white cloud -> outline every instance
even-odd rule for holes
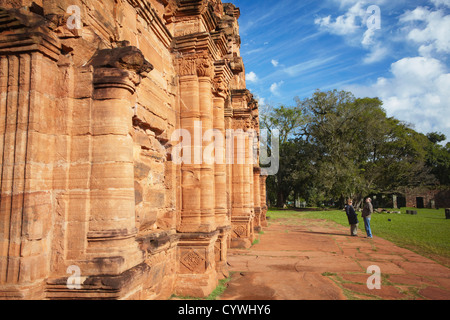
[[[280,63],[276,60],[272,59],[271,62],[274,67],[277,67],[279,64]]]
[[[426,133],[433,131],[441,131],[450,139],[450,113],[447,111],[450,104],[450,74],[443,63],[436,59],[423,57],[411,57],[402,59],[392,64],[390,70],[393,77],[387,78],[379,78],[376,83],[370,86],[353,86],[345,88],[358,96],[379,97],[383,102],[386,110],[389,116],[394,116],[398,119],[412,123],[419,132]]]
[[[434,49],[432,45],[421,45],[418,50],[420,55],[420,56],[425,57],[432,57],[433,55],[433,51]]]
[[[369,46],[373,44],[374,42],[373,37],[375,33],[375,30],[373,29],[367,29],[365,33],[364,32],[363,40],[361,42],[362,45],[365,46]]]
[[[411,11],[411,10],[406,11],[403,15],[400,16],[400,22],[406,22],[420,20],[424,20],[427,16],[429,12],[427,8],[419,7],[417,7],[417,8]]]
[[[408,11],[400,17],[399,21],[407,27],[404,27],[408,30],[407,39],[412,41],[420,45],[419,50],[425,55],[430,56],[431,52],[435,51],[439,53],[450,53],[450,15],[445,15],[444,10],[440,10],[432,11],[427,8],[418,7],[414,10]]]
[[[257,100],[259,105],[265,105],[266,104],[265,99],[265,98],[258,97]]]
[[[273,83],[270,87],[270,90],[272,94],[276,95],[280,95],[279,89],[284,83],[284,81],[281,81],[277,83]]]
[[[253,71],[246,74],[246,81],[253,82],[257,82],[258,80],[258,78],[256,74]]]
[[[257,100],[260,107],[264,106],[266,104],[266,100],[265,98],[260,96],[258,93],[254,92],[253,93],[254,99]]]
[[[333,34],[342,35],[352,35],[362,28],[366,29],[367,28],[373,30],[373,28],[369,28],[366,23],[368,19],[374,24],[379,24],[378,15],[381,15],[381,9],[379,5],[383,4],[386,0],[373,0],[369,1],[363,0],[348,0],[346,1],[339,1],[341,9],[344,8],[349,7],[346,13],[339,16],[333,22],[330,15],[322,18],[316,18],[314,22],[322,28]],[[373,35],[373,33],[369,33],[365,35],[366,42],[369,35]]]
[[[372,5],[381,5],[386,3],[388,1],[386,0],[332,0],[335,2],[339,4],[341,8],[350,7],[348,6],[353,6],[356,4],[360,3],[360,4],[368,6],[369,4]],[[445,0],[444,0],[442,1],[447,1]],[[438,1],[440,0],[436,0]]]
[[[381,60],[385,57],[389,50],[381,47],[382,45],[378,38],[381,34],[377,32],[381,27],[381,9],[378,5],[384,3],[384,0],[376,1],[363,1],[347,0],[345,1],[339,1],[341,9],[347,7],[345,14],[339,16],[333,21],[331,16],[315,19],[315,24],[320,26],[321,29],[337,35],[346,36],[346,40],[353,46],[361,46],[369,51],[368,55],[363,59],[365,64],[373,63]]]
[[[368,28],[364,33],[361,43],[364,47],[369,47],[375,44],[376,44],[376,40],[374,39],[376,35],[377,29],[372,28]]]
[[[283,73],[284,73],[291,77],[295,77],[301,75],[301,74],[311,70],[322,66],[325,65],[330,62],[336,60],[337,56],[330,56],[326,57],[321,57],[302,62],[298,64],[287,67],[282,68]]]
[[[445,6],[450,7],[450,0],[431,0],[431,1],[434,5],[438,7],[439,6]]]
[[[361,26],[361,17],[365,17],[365,11],[362,7],[362,2],[356,2],[344,15],[338,16],[333,22],[330,15],[326,17],[320,18],[315,18],[314,23],[318,25],[322,28],[333,34],[340,35],[345,35],[354,34]]]
[[[358,96],[379,97],[383,102],[388,115],[413,124],[417,131],[424,133],[435,131],[443,132],[450,142],[450,114],[448,110],[450,103],[450,74],[447,66],[441,61],[435,58],[436,53],[450,54],[450,15],[445,15],[445,9],[431,9],[418,6],[416,9],[407,11],[399,17],[399,24],[405,35],[401,42],[408,44],[416,44],[420,55],[416,57],[406,57],[391,64],[391,77],[381,77],[374,84],[366,86],[350,86],[345,88]],[[371,30],[366,30],[362,43],[365,48],[370,49],[370,53],[362,61],[367,64],[382,60],[389,54],[388,46],[374,38]],[[450,0],[431,0],[436,5],[447,5]]]
[[[256,53],[258,53],[264,50],[264,48],[260,47],[262,48],[258,48],[247,51],[245,51],[245,55],[250,55]]]
[[[381,61],[382,60],[388,55],[389,51],[386,47],[378,46],[379,45],[375,45],[371,47],[371,52],[363,59],[363,63],[366,64],[370,64]]]

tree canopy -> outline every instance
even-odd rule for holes
[[[352,197],[360,203],[365,195],[376,193],[395,193],[406,187],[443,184],[450,185],[450,143],[445,147],[439,144],[446,139],[445,135],[438,133],[422,134],[415,131],[412,126],[392,117],[388,117],[382,106],[382,101],[377,98],[355,98],[351,92],[333,90],[326,92],[316,91],[311,98],[301,100],[296,97],[296,105],[291,107],[282,106],[274,108],[261,116],[261,127],[267,129],[280,128],[280,168],[277,174],[268,178],[267,183],[268,196],[271,203],[280,207],[284,205],[289,197],[302,198],[311,205],[318,205],[329,201],[343,204],[345,198]]]

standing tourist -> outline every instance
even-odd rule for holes
[[[371,198],[368,197],[366,200],[362,210],[362,215],[364,222],[366,233],[368,238],[372,238],[371,226],[370,224],[371,220],[371,216],[373,212],[373,207],[371,202]]]
[[[359,221],[358,220],[357,215],[353,206],[353,203],[351,199],[349,199],[346,206],[345,205],[345,209],[348,219],[349,223],[351,227],[351,236],[357,236],[358,225]]]

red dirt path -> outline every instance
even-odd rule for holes
[[[368,239],[360,233],[357,238],[349,236],[349,228],[325,221],[287,220],[279,219],[271,223],[269,227],[264,228],[264,234],[258,235],[261,241],[249,249],[230,249],[228,262],[232,277],[225,292],[220,298],[224,300],[336,300],[359,299],[408,300],[415,299],[450,300],[450,269],[434,261],[380,238]],[[380,266],[382,277],[381,289],[368,290],[366,283],[371,274],[365,273],[370,265]]]

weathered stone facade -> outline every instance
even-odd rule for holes
[[[206,296],[214,289],[219,278],[227,275],[227,247],[248,247],[265,221],[265,177],[261,177],[259,166],[250,161],[252,139],[245,139],[245,151],[233,146],[235,153],[247,160],[242,163],[173,162],[172,153],[178,141],[172,141],[176,129],[187,130],[194,138],[199,122],[203,133],[213,128],[225,135],[231,128],[245,136],[249,131],[259,132],[258,105],[246,88],[244,64],[240,56],[239,9],[218,0],[0,0],[0,146],[2,166],[0,216],[0,298],[31,299],[166,299],[172,294]],[[73,266],[79,270],[79,286],[68,288]],[[210,141],[189,144],[195,150],[206,151]],[[79,12],[66,10],[75,5]]]
[[[437,188],[418,187],[404,190],[405,197],[406,207],[427,208],[450,208],[450,190],[447,188]]]

